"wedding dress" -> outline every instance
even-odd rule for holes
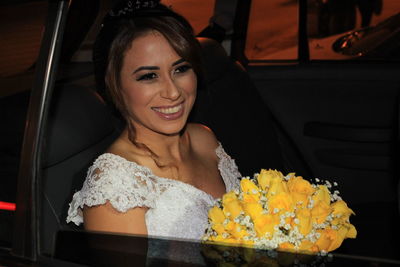
[[[189,184],[176,180],[155,176],[149,168],[137,164],[114,154],[106,153],[98,157],[88,171],[87,177],[81,190],[75,193],[68,212],[67,222],[73,222],[78,225],[83,222],[82,211],[84,205],[89,207],[104,204],[108,201],[118,212],[124,212],[135,207],[145,207],[149,208],[145,215],[145,220],[149,236],[184,239],[200,240],[208,224],[208,210],[215,204],[215,199],[209,194]],[[239,180],[240,174],[234,161],[224,150],[221,144],[214,150],[218,158],[218,168],[225,184],[226,193],[239,187]]]

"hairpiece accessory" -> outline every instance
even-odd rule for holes
[[[160,0],[130,0],[128,1],[122,1],[117,4],[116,7],[111,10],[108,14],[108,16],[113,17],[125,17],[130,16],[141,10],[146,10],[158,7],[160,4]]]

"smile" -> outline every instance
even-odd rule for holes
[[[183,106],[184,105],[180,104],[179,105],[171,107],[153,107],[152,109],[160,113],[166,114],[167,115],[176,113],[182,110]]]

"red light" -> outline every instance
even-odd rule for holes
[[[16,204],[14,203],[4,202],[0,201],[0,210],[6,210],[15,211],[16,209]]]

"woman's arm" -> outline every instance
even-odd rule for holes
[[[108,201],[106,204],[97,206],[90,207],[84,206],[83,212],[84,226],[86,230],[122,233],[136,234],[147,235],[147,230],[145,220],[145,214],[148,208],[138,207],[131,209],[123,213],[116,211]]]

